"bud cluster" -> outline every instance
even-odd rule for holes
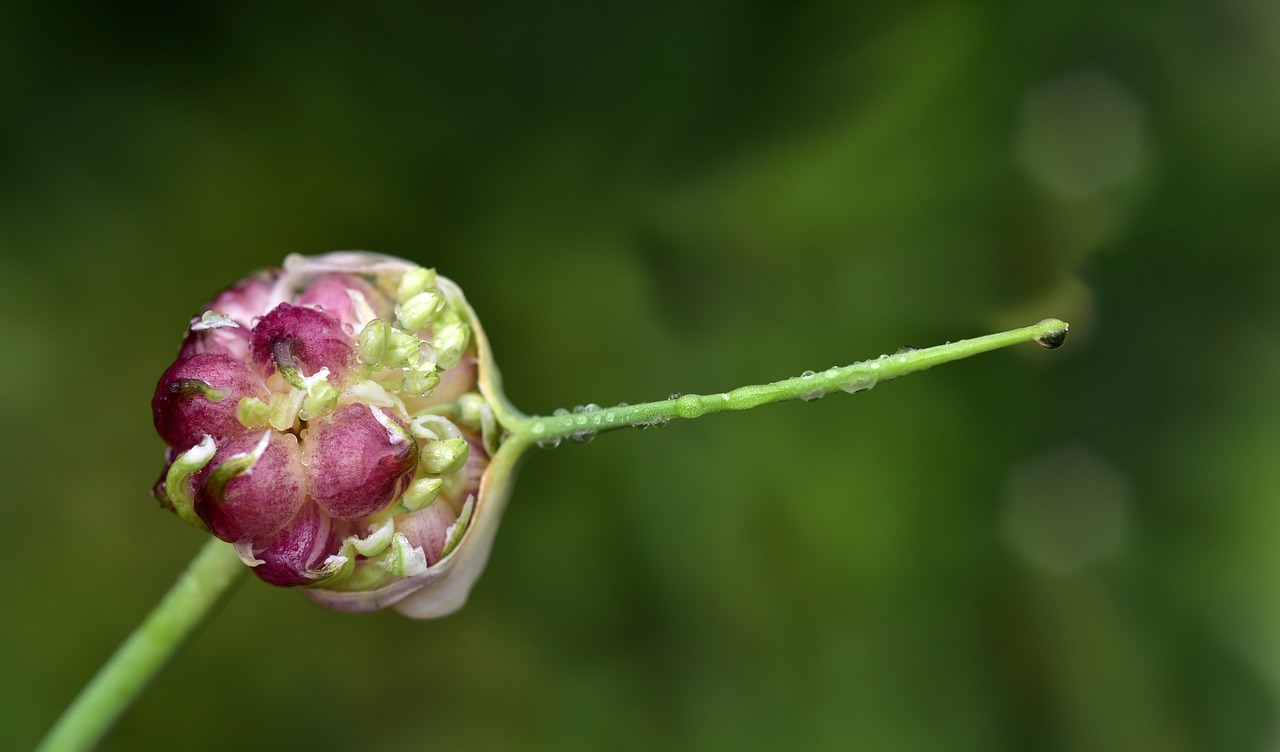
[[[369,591],[423,573],[450,556],[468,527],[492,448],[492,415],[478,391],[474,323],[458,288],[432,270],[388,257],[358,253],[338,253],[308,258],[291,255],[282,268],[257,273],[217,295],[191,323],[177,359],[159,379],[152,405],[156,429],[169,448],[167,467],[155,492],[161,503],[189,521],[230,542],[263,581],[282,586],[302,585],[341,591]]]

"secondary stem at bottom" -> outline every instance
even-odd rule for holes
[[[93,748],[159,670],[187,641],[248,571],[230,544],[210,539],[161,602],[119,648],[63,714],[38,747],[38,752],[76,752]]]

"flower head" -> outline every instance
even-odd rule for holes
[[[508,490],[514,464],[491,463],[499,438],[489,401],[496,379],[483,332],[457,286],[432,271],[396,258],[364,253],[336,253],[313,257],[289,256],[283,268],[256,273],[218,295],[192,321],[177,360],[161,376],[152,403],[156,429],[169,448],[157,496],[183,518],[232,544],[261,580],[280,586],[302,586],[313,601],[341,610],[369,610],[392,605],[416,617],[438,616],[459,608],[482,567]]]

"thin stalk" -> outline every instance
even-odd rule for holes
[[[1046,319],[1035,325],[919,350],[903,351],[843,367],[835,367],[768,384],[745,386],[728,391],[709,395],[688,394],[657,401],[604,408],[590,407],[570,414],[524,417],[508,426],[517,437],[546,446],[554,446],[565,438],[585,439],[597,433],[628,427],[645,427],[664,424],[675,419],[691,419],[710,414],[751,409],[765,404],[798,399],[814,399],[836,390],[852,393],[869,389],[877,383],[982,353],[1022,343],[1035,342],[1047,348],[1059,347],[1065,339],[1068,325],[1057,319]]]
[[[249,569],[241,561],[230,544],[211,538],[193,560],[164,598],[99,671],[63,714],[38,747],[38,752],[76,752],[93,748],[162,668],[216,609]]]

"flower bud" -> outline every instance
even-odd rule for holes
[[[297,515],[305,500],[305,478],[297,438],[291,434],[269,430],[259,434],[247,433],[222,444],[213,458],[196,477],[195,511],[217,537],[230,542],[270,538]]]
[[[468,444],[464,439],[456,438],[444,440],[429,441],[422,447],[421,456],[422,467],[426,472],[436,475],[448,473],[465,462],[468,452]]]
[[[317,310],[281,303],[260,320],[254,328],[251,340],[252,354],[255,362],[266,376],[279,369],[287,381],[297,386],[299,378],[313,375],[325,367],[337,378],[342,378],[350,367],[355,355],[350,335],[346,334],[337,320]]]
[[[443,292],[435,288],[430,288],[408,299],[402,306],[398,317],[397,324],[406,331],[415,332],[427,325],[444,304]]]
[[[437,331],[432,343],[437,353],[437,362],[441,368],[450,369],[458,365],[470,341],[470,328],[464,323],[459,321],[446,324]]]
[[[260,377],[245,363],[225,353],[205,352],[178,360],[161,377],[151,404],[157,431],[170,447],[182,451],[197,443],[206,433],[219,440],[242,434],[246,429],[236,416],[240,400],[247,398],[264,399],[270,397]]]
[[[386,310],[374,310],[375,305],[380,309],[385,309],[382,296],[375,292],[372,287],[354,275],[342,273],[330,273],[322,276],[310,283],[297,300],[297,305],[316,309],[354,331],[358,331],[369,319],[361,315],[385,315]],[[366,311],[360,311],[362,302]]]
[[[434,565],[442,558],[450,531],[457,521],[457,515],[449,505],[442,501],[431,504],[420,510],[405,516],[397,523],[398,530],[404,534],[409,543],[422,549],[428,566]]]
[[[325,561],[337,547],[340,538],[331,519],[315,503],[307,503],[290,523],[273,536],[266,540],[260,550],[254,550],[253,554],[260,563],[256,564],[253,571],[261,579],[271,584],[284,587],[313,584],[323,577]]]
[[[397,285],[397,300],[405,302],[424,291],[434,286],[436,281],[436,274],[434,269],[415,267],[403,274]]]
[[[249,334],[255,321],[279,302],[278,284],[280,277],[279,270],[269,270],[254,274],[219,294],[205,306],[201,315],[193,319],[189,332],[181,351],[183,357],[205,352],[222,352],[244,360],[249,352]],[[212,318],[210,313],[222,319]]]
[[[425,477],[413,481],[408,487],[400,500],[400,505],[403,510],[411,512],[417,511],[433,503],[444,485],[444,480],[439,477]]]
[[[342,519],[358,519],[378,514],[398,498],[411,481],[419,452],[418,445],[399,421],[379,408],[360,404],[351,404],[340,408],[328,416],[310,422],[303,438],[309,490],[312,497],[330,516]]]
[[[303,593],[319,604],[342,610],[370,610],[392,605],[417,618],[441,615],[459,607],[483,567],[508,492],[517,453],[508,452],[501,463],[484,448],[495,448],[501,436],[488,401],[498,379],[481,329],[456,284],[426,268],[386,256],[343,252],[314,257],[288,256],[282,269],[258,273],[216,296],[191,322],[180,358],[161,376],[152,405],[157,430],[168,445],[164,476],[154,491],[164,507],[232,544],[261,580],[280,586],[304,586]]]

